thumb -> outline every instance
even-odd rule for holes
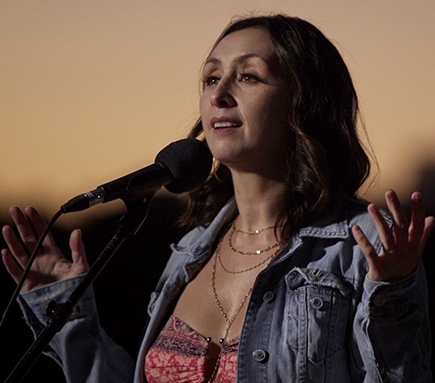
[[[84,244],[82,240],[82,233],[80,229],[75,229],[71,234],[70,239],[70,243],[69,241],[71,251],[72,259],[73,263],[75,266],[83,269],[83,271],[87,271],[89,268]]]

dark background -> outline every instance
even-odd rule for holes
[[[126,242],[116,253],[96,280],[94,286],[101,324],[109,335],[135,358],[139,347],[147,315],[146,310],[150,294],[154,288],[170,254],[169,244],[178,241],[185,231],[175,225],[183,204],[178,199],[166,197],[155,197],[150,204],[147,219],[137,234]],[[5,380],[33,342],[33,336],[23,319],[18,304],[15,304],[11,313],[0,332],[0,343],[2,350],[2,359],[0,365],[0,382]],[[115,233],[118,220],[122,214],[94,221],[87,222],[81,227],[90,265],[97,258]],[[65,382],[61,369],[54,361],[42,355],[22,382],[42,381],[48,383],[60,383]],[[15,288],[15,284],[2,264],[0,266],[0,282],[1,286],[0,311],[2,315]],[[53,233],[64,254],[68,254],[69,233],[55,228]],[[3,239],[0,235],[0,248],[6,247]],[[5,216],[0,222],[11,222]],[[52,217],[45,217],[47,221]]]
[[[147,315],[146,310],[149,296],[157,282],[170,253],[169,245],[179,239],[186,232],[175,224],[184,205],[179,199],[159,196],[154,198],[149,208],[148,217],[138,234],[121,247],[95,282],[94,287],[102,326],[114,340],[123,346],[135,358],[140,342]],[[11,313],[0,332],[0,343],[3,355],[0,370],[0,380],[4,381],[32,343],[34,338],[22,319],[21,311],[16,303]],[[97,257],[110,240],[116,229],[116,223],[120,216],[86,222],[82,229],[90,264]],[[65,381],[59,366],[46,356],[42,356],[22,382],[43,381],[49,383],[61,383]],[[425,265],[428,283],[430,316],[433,330],[435,327],[435,237],[434,232],[429,239],[423,259]],[[435,169],[429,168],[422,171],[418,189],[422,192],[427,208],[427,214],[435,215]],[[15,285],[3,266],[0,266],[0,281],[1,287],[0,312],[2,315],[14,290]],[[54,233],[60,246],[67,254],[69,233],[55,228]],[[0,223],[11,221],[6,217],[0,218]],[[4,240],[0,237],[0,247],[4,248]],[[432,371],[435,366],[434,357],[432,355]],[[405,209],[409,214],[409,207],[405,205]]]

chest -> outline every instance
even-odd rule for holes
[[[248,259],[248,261],[242,257],[233,257],[225,251],[215,251],[210,259],[200,272],[185,288],[178,301],[173,314],[185,322],[205,337],[211,337],[215,343],[221,338],[232,339],[240,335],[246,310],[254,283],[260,271],[267,267],[267,262],[263,262],[264,256],[257,259]]]

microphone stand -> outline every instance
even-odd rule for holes
[[[148,207],[154,192],[152,192],[144,198],[122,198],[128,210],[118,221],[116,232],[112,238],[90,269],[83,277],[79,284],[65,303],[59,304],[53,301],[44,302],[46,314],[51,316],[47,321],[46,325],[39,335],[4,383],[10,383],[21,382],[52,339],[63,327],[72,313],[74,308],[82,296],[95,280],[118,249],[127,239],[136,234],[146,219]]]

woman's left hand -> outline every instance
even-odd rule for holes
[[[384,249],[383,253],[378,254],[373,246],[358,225],[352,226],[352,232],[356,241],[361,248],[369,264],[368,279],[375,281],[387,281],[405,277],[411,274],[421,261],[423,250],[431,230],[435,223],[435,217],[425,217],[425,209],[421,196],[419,192],[414,192],[411,197],[412,211],[411,221],[409,222],[404,212],[398,197],[396,193],[392,190],[388,190],[385,195],[387,205],[392,217],[393,223],[393,227],[391,230],[384,218],[375,204],[369,204],[368,211],[374,221]]]

